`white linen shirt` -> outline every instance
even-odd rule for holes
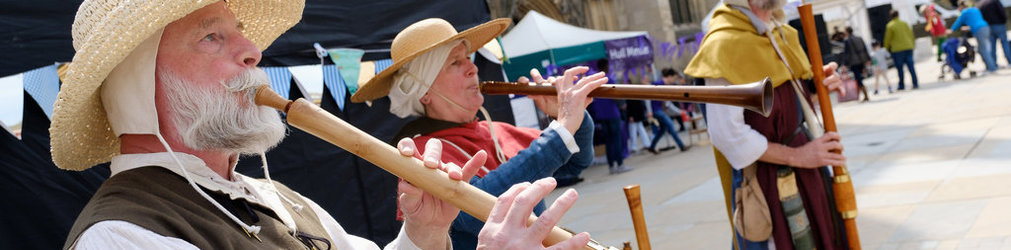
[[[245,199],[249,202],[266,207],[274,211],[286,226],[294,229],[294,221],[272,186],[265,181],[252,178],[233,172],[231,181],[222,178],[205,165],[202,159],[195,156],[183,153],[175,153],[195,183],[207,189],[221,192],[229,195],[231,199]],[[85,230],[71,248],[76,249],[198,249],[197,247],[179,238],[167,237],[125,221],[109,220],[98,222]],[[379,249],[377,245],[369,240],[348,234],[336,221],[336,220],[317,204],[307,198],[300,196],[316,214],[336,249]],[[158,166],[172,171],[180,176],[184,176],[168,152],[157,153],[120,155],[113,158],[110,167],[112,176],[125,171],[146,166]],[[408,238],[402,226],[399,236],[384,248],[386,249],[420,249]]]
[[[757,161],[764,154],[768,147],[768,139],[745,123],[744,118],[744,109],[740,107],[727,105],[715,104],[706,104],[708,132],[711,140],[714,146],[722,152],[732,167],[739,170],[744,168]],[[717,86],[730,85],[729,81],[722,78],[718,79],[706,78],[705,80],[706,86]]]

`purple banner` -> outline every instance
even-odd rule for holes
[[[647,67],[653,63],[653,50],[651,41],[645,36],[639,36],[639,37],[611,40],[604,42],[608,57],[608,61],[610,72],[622,72],[633,71],[637,68]]]

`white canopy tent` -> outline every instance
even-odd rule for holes
[[[642,38],[648,41],[649,34],[644,31],[619,32],[595,30],[577,27],[557,21],[531,10],[520,22],[500,39],[503,50],[507,59],[504,62],[503,67],[509,79],[515,79],[520,76],[527,75],[530,69],[535,68],[544,72],[550,65],[557,66],[563,66],[588,62],[603,59],[615,59],[609,53],[605,42],[625,39],[633,39]]]
[[[647,35],[646,31],[620,32],[594,30],[574,26],[557,21],[535,11],[530,11],[516,26],[502,37],[501,41],[506,57],[517,57],[541,51],[580,45],[603,41]]]

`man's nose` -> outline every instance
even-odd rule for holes
[[[248,67],[253,67],[257,65],[261,59],[262,55],[259,48],[249,40],[242,36],[241,39],[237,39],[236,46],[237,52],[235,53],[236,57],[236,61]]]

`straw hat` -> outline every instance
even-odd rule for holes
[[[119,138],[113,133],[100,97],[100,87],[110,72],[142,42],[172,22],[219,0],[148,0],[138,1],[97,0],[82,2],[72,27],[73,44],[76,54],[66,70],[64,81],[55,104],[50,130],[53,161],[58,167],[69,170],[84,170],[98,164],[106,162],[119,153]],[[300,20],[304,6],[304,0],[227,0],[227,5],[244,27],[241,34],[261,49],[268,47],[275,39]]]
[[[467,40],[471,44],[470,53],[477,51],[482,46],[502,33],[512,22],[506,18],[496,19],[458,33],[452,25],[443,19],[435,18],[429,18],[415,23],[407,27],[394,38],[391,48],[392,65],[381,72],[359,88],[351,98],[351,102],[365,102],[387,96],[392,85],[392,75],[408,62],[432,49],[447,43],[461,38]]]

